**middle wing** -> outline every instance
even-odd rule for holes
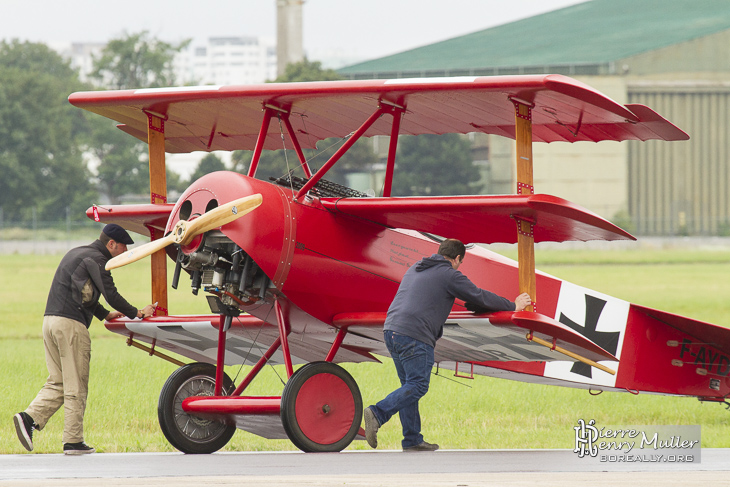
[[[389,227],[416,230],[456,238],[465,242],[492,243],[513,243],[517,242],[516,217],[534,223],[534,242],[555,241],[619,240],[624,239],[636,240],[633,236],[599,216],[566,200],[548,195],[532,195],[505,195],[432,197],[354,198],[322,198],[321,204],[329,210],[369,220]]]
[[[163,234],[170,215],[174,207],[174,204],[137,204],[135,205],[115,205],[95,206],[90,207],[86,212],[87,216],[97,222],[110,223],[114,223],[119,225],[130,231],[150,237],[153,231],[159,235]]]

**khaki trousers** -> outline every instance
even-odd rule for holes
[[[89,370],[91,351],[91,342],[88,330],[83,323],[66,318],[55,316],[45,316],[42,327],[46,361],[49,376],[43,387],[25,412],[32,417],[39,430],[43,428],[54,413],[63,405],[64,409],[64,422],[63,443],[75,443],[83,441],[83,420],[88,392]]]

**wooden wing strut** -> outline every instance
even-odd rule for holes
[[[148,138],[149,158],[150,190],[151,204],[167,204],[166,168],[165,161],[165,117],[149,112],[145,112],[148,118]],[[155,315],[168,315],[167,274],[167,255],[164,248],[151,255],[151,272],[152,302],[156,304]],[[156,240],[164,236],[159,230],[149,227],[152,240]]]
[[[516,99],[512,99],[515,109],[517,188],[517,194],[534,194],[533,177],[532,134],[532,104]],[[526,311],[536,311],[536,282],[534,244],[534,235],[533,228],[536,222],[525,219],[516,218],[518,237],[518,257],[519,289],[520,293],[528,293],[532,300],[532,304],[526,308]]]

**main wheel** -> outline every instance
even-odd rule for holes
[[[362,397],[356,382],[348,372],[338,365],[327,362],[313,362],[302,367],[294,373],[285,386],[281,401],[281,418],[283,426],[289,438],[295,446],[306,452],[337,452],[347,447],[358,433],[362,419],[363,409]]]
[[[220,421],[201,418],[187,413],[182,408],[182,403],[186,398],[194,396],[213,396],[215,389],[215,366],[204,363],[192,363],[177,369],[168,379],[162,389],[158,404],[158,418],[163,433],[172,446],[185,453],[212,453],[224,447],[235,433],[236,427]],[[232,380],[224,373],[223,394],[229,394],[232,390]]]

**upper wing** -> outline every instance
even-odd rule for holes
[[[513,243],[517,241],[515,218],[521,218],[538,224],[534,226],[534,241],[607,240],[636,239],[628,233],[599,216],[563,199],[548,195],[489,195],[484,196],[366,198],[322,198],[321,203],[327,209],[373,221],[394,228],[403,228],[450,236],[466,242],[493,243],[498,242]]]
[[[534,105],[532,112],[533,140],[547,142],[560,141],[645,140],[649,139],[688,140],[688,135],[649,108],[639,105],[621,105],[585,84],[561,75],[534,75],[526,76],[470,77],[291,83],[274,83],[259,85],[186,87],[73,93],[68,99],[72,104],[120,122],[123,130],[146,142],[148,121],[145,111],[164,118],[166,152],[254,149],[261,124],[263,106],[274,106],[291,114],[290,121],[303,147],[313,148],[317,141],[329,137],[344,137],[353,131],[382,104],[405,107],[406,111],[401,123],[400,134],[432,134],[482,132],[515,138],[515,109],[511,99]],[[366,137],[390,134],[391,117],[382,117],[365,132]],[[271,124],[264,143],[265,149],[281,149],[282,145],[278,124]]]

